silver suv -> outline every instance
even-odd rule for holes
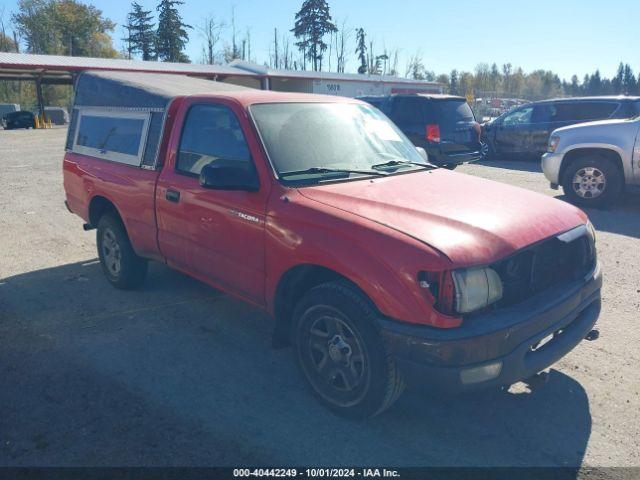
[[[565,195],[574,203],[587,207],[603,207],[612,203],[628,187],[640,185],[640,116],[626,120],[608,120],[586,123],[560,128],[554,131],[550,137],[547,152],[542,158],[542,169],[552,188],[562,187]]]

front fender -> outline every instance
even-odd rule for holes
[[[443,328],[459,326],[461,319],[443,316],[433,308],[433,298],[418,286],[417,273],[422,270],[440,271],[449,267],[451,263],[444,255],[413,239],[387,228],[364,220],[358,216],[341,212],[319,204],[309,207],[309,201],[298,195],[294,200],[278,205],[278,211],[272,210],[267,217],[266,228],[266,298],[269,309],[273,314],[275,294],[281,278],[291,269],[304,264],[316,265],[336,272],[356,284],[371,300],[383,315],[400,321],[435,326]]]

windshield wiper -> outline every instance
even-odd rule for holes
[[[314,174],[337,173],[344,173],[349,174],[353,173],[365,175],[385,176],[389,174],[378,171],[372,170],[358,170],[342,168],[313,167],[312,167],[307,169],[282,172],[279,174],[283,177],[297,175]]]
[[[423,168],[433,169],[438,168],[433,164],[414,162],[406,160],[390,160],[390,161],[378,164],[372,165],[372,169],[382,169],[388,167],[400,166],[405,165],[410,165],[419,166]]]

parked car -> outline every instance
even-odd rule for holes
[[[327,407],[348,417],[370,417],[389,407],[401,393],[406,381],[427,383],[432,390],[460,391],[508,385],[537,373],[570,351],[591,331],[599,314],[602,278],[596,257],[594,232],[584,213],[575,207],[540,194],[441,169],[427,163],[404,134],[377,109],[354,99],[256,90],[186,77],[115,72],[85,72],[79,76],[63,168],[67,207],[85,221],[84,229],[97,229],[97,250],[105,277],[115,288],[136,288],[145,280],[148,259],[162,262],[263,309],[274,317],[274,344],[293,344],[299,368],[315,396]]]
[[[62,107],[53,107],[49,106],[44,108],[45,118],[51,122],[56,125],[65,125],[69,123],[69,115],[66,109]]]
[[[611,120],[587,123],[561,128],[553,132],[550,139],[547,153],[542,156],[542,168],[545,175],[551,183],[553,189],[561,185],[564,193],[571,202],[588,207],[603,207],[613,203],[626,188],[636,187],[640,185],[640,116],[630,120]]]
[[[480,127],[464,97],[438,94],[395,94],[388,96],[364,96],[358,98],[375,106],[387,115],[415,145],[425,149],[431,163],[452,169],[461,164],[478,160],[481,156]]]
[[[0,103],[0,120],[3,120],[4,116],[9,113],[16,112],[21,110],[19,104],[9,103]]]
[[[9,113],[5,115],[4,120],[4,128],[7,130],[24,128],[27,129],[31,128],[35,128],[35,118],[33,113],[26,111],[19,111],[17,112]]]
[[[514,109],[483,125],[482,139],[488,146],[487,157],[525,158],[539,158],[546,150],[550,134],[554,130],[565,126],[597,120],[631,118],[640,114],[640,97],[608,97],[593,97],[558,99],[531,103]]]

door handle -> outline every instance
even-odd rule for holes
[[[176,190],[171,189],[167,189],[165,196],[166,200],[167,200],[174,203],[178,203],[180,199],[180,192]]]

